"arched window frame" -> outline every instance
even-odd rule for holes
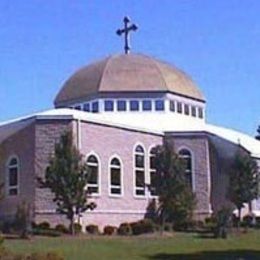
[[[19,188],[20,170],[20,161],[18,156],[14,155],[13,155],[9,157],[6,164],[6,194],[9,196],[18,196],[19,194]],[[11,185],[10,182],[10,174],[12,173],[9,171],[14,169],[16,169],[16,175],[17,173],[16,180],[16,184]],[[16,164],[12,165],[10,165],[10,164],[12,160],[16,160]]]
[[[109,185],[109,196],[116,197],[122,197],[124,193],[124,191],[123,186],[124,188],[123,181],[123,163],[121,159],[118,155],[114,154],[116,155],[111,156],[109,160],[108,173],[109,171],[108,177],[109,177],[108,181]],[[120,185],[112,185],[111,171],[114,167],[114,169],[119,169],[120,171]],[[111,164],[114,159],[117,159],[119,162],[119,166],[116,166]],[[120,193],[114,193],[113,194],[112,189],[120,189]]]
[[[152,145],[151,147],[150,145],[149,152],[148,163],[149,175],[150,183],[149,181],[150,185],[150,189],[149,194],[150,192],[150,197],[157,197],[156,193],[155,192],[155,188],[152,187],[152,175],[155,174],[156,174],[156,170],[153,166],[152,168],[152,158],[155,158],[156,155],[152,152],[156,147],[156,145]]]
[[[133,175],[133,179],[134,193],[134,197],[145,197],[146,193],[145,182],[146,184],[146,166],[145,149],[143,144],[139,143],[138,143],[134,146],[133,153],[133,170],[134,168]],[[137,186],[137,172],[142,173],[143,173],[143,177],[144,185],[142,186]],[[140,167],[136,165],[136,156],[143,156],[143,167]],[[142,148],[143,152],[136,151],[139,146]]]
[[[88,183],[87,186],[87,188],[97,188],[97,192],[93,192],[89,195],[94,196],[100,196],[101,194],[101,164],[100,157],[94,152],[90,152],[90,153],[86,155],[86,162],[87,166],[97,166],[97,174],[98,174],[97,178],[97,182],[96,184],[92,184]],[[97,163],[88,163],[88,159],[92,156],[93,156],[97,159]]]
[[[194,155],[191,149],[185,146],[183,146],[178,149],[178,154],[179,158],[183,158],[184,159],[188,157],[186,156],[180,155],[180,152],[184,150],[188,151],[190,155],[191,170],[190,168],[190,170],[186,169],[185,172],[187,173],[189,172],[191,176],[191,187],[194,192],[195,188],[195,184],[194,167]]]

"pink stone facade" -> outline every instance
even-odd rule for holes
[[[34,184],[35,180],[34,175],[34,162],[35,140],[35,127],[33,123],[21,130],[4,141],[0,146],[0,173],[1,183],[5,184],[3,191],[4,198],[0,203],[0,207],[1,217],[8,219],[14,215],[16,211],[18,205],[24,201],[33,205],[34,201],[35,193]],[[7,163],[9,159],[14,156],[19,159],[18,180],[18,196],[9,196],[7,192]]]
[[[100,191],[98,195],[93,195],[91,199],[96,202],[97,207],[94,211],[84,213],[80,219],[81,225],[97,224],[101,228],[107,225],[113,225],[117,226],[123,222],[128,222],[142,219],[145,215],[147,206],[152,198],[147,188],[145,194],[146,195],[137,197],[134,192],[134,151],[136,146],[140,145],[144,148],[145,154],[145,183],[149,183],[149,152],[152,147],[163,143],[164,137],[174,145],[176,151],[183,147],[187,148],[192,152],[193,158],[194,190],[197,196],[198,204],[196,212],[198,216],[208,216],[211,211],[210,185],[211,187],[209,160],[209,147],[208,139],[204,136],[195,136],[184,137],[171,134],[165,136],[161,135],[94,123],[86,122],[75,120],[45,120],[35,121],[27,127],[7,139],[4,143],[0,145],[0,151],[6,156],[1,156],[1,176],[3,179],[4,173],[4,164],[10,154],[15,154],[20,158],[21,166],[19,180],[20,191],[19,197],[5,198],[0,204],[0,210],[8,215],[14,214],[18,204],[23,200],[29,202],[32,206],[34,210],[34,217],[36,222],[49,221],[53,226],[60,223],[68,223],[65,218],[55,212],[56,207],[52,200],[53,197],[50,191],[46,189],[39,188],[36,181],[37,176],[43,177],[51,155],[53,154],[55,143],[59,141],[60,135],[67,130],[72,130],[75,138],[75,143],[85,158],[92,154],[98,158],[99,168],[99,187]],[[122,193],[120,196],[110,195],[109,165],[110,161],[114,156],[120,159],[121,163],[122,183]]]

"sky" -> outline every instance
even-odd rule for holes
[[[207,122],[230,128],[254,135],[260,122],[260,0],[131,0],[94,0],[18,0],[14,1],[6,0],[0,0],[0,122],[22,116],[52,108],[54,98],[67,78],[79,68],[109,55],[123,53],[123,40],[115,34],[115,30],[122,27],[122,19],[127,14],[139,27],[138,31],[131,35],[132,52],[143,53],[173,64],[186,72],[194,81],[204,94],[207,100]]]

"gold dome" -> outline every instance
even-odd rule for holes
[[[71,102],[83,100],[94,95],[106,93],[117,93],[160,92],[170,92],[179,95],[198,100],[205,101],[204,97],[200,91],[189,77],[185,73],[173,66],[144,55],[136,54],[123,54],[109,57],[100,61],[91,64],[79,70],[68,79],[56,97],[54,105],[59,106],[68,102]]]

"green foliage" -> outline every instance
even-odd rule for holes
[[[260,124],[257,129],[257,135],[254,137],[258,140],[260,140]]]
[[[150,220],[149,219],[146,219],[131,223],[130,224],[132,230],[132,234],[134,235],[138,235],[147,233],[151,233],[155,231],[155,227],[154,223]]]
[[[82,228],[81,224],[77,223],[72,224],[74,225],[73,229],[74,229],[75,234],[80,234],[82,232]]]
[[[86,226],[86,228],[85,228],[87,233],[91,234],[96,235],[100,233],[99,230],[98,226],[96,225],[91,225],[93,224]]]
[[[242,226],[247,227],[253,227],[254,223],[253,224],[254,220],[254,219],[252,215],[247,215],[243,217]]]
[[[172,223],[165,223],[164,227],[164,231],[168,232],[172,232],[173,231],[173,227]]]
[[[124,223],[120,224],[120,225],[117,231],[119,235],[132,235],[132,229],[130,224],[128,223]]]
[[[113,226],[108,226],[110,225],[106,226],[105,225],[103,232],[104,235],[111,235],[116,234],[117,230],[117,227]]]
[[[217,238],[227,238],[228,233],[229,229],[232,225],[232,209],[227,207],[223,207],[222,209],[217,212],[215,217],[216,221],[215,236]]]
[[[62,233],[59,231],[52,229],[47,229],[33,228],[32,231],[33,235],[45,236],[52,237],[57,237],[61,236]]]
[[[21,238],[28,238],[31,227],[31,212],[30,205],[24,202],[19,205],[18,204],[17,210],[15,216],[14,226],[15,230],[19,233]]]
[[[237,208],[239,212],[239,219],[241,219],[241,210],[244,206],[244,203],[250,203],[254,199],[258,198],[259,194],[258,186],[259,184],[259,176],[258,167],[256,161],[252,159],[250,155],[241,149],[239,149],[235,156],[230,172],[229,176],[229,180],[228,197],[234,204]]]
[[[55,226],[55,230],[56,230],[64,234],[68,234],[69,233],[69,229],[64,225],[63,224],[59,224]]]
[[[0,248],[1,248],[4,242],[4,238],[3,235],[0,234]]]
[[[178,156],[174,151],[173,146],[167,143],[162,146],[157,146],[155,149],[155,163],[156,173],[154,182],[156,191],[159,197],[158,201],[159,203],[157,212],[162,226],[166,222],[170,222],[175,224],[173,225],[179,225],[182,223],[189,221],[192,217],[194,209],[196,205],[195,193],[194,195],[190,186],[186,181],[185,176],[185,167],[184,163]]]
[[[54,193],[54,201],[57,205],[57,211],[62,214],[65,214],[70,221],[71,233],[74,234],[74,226],[73,224],[75,215],[79,215],[89,209],[94,209],[96,205],[93,203],[88,204],[87,199],[89,194],[85,188],[87,184],[89,176],[87,166],[83,160],[81,155],[74,145],[72,134],[71,132],[66,132],[60,136],[60,142],[55,145],[54,156],[50,160],[45,175],[45,180],[39,178],[39,181],[43,188],[48,188]]]
[[[50,225],[50,223],[46,221],[44,221],[38,224],[36,224],[36,227],[40,229],[44,229],[47,230],[51,228]]]

